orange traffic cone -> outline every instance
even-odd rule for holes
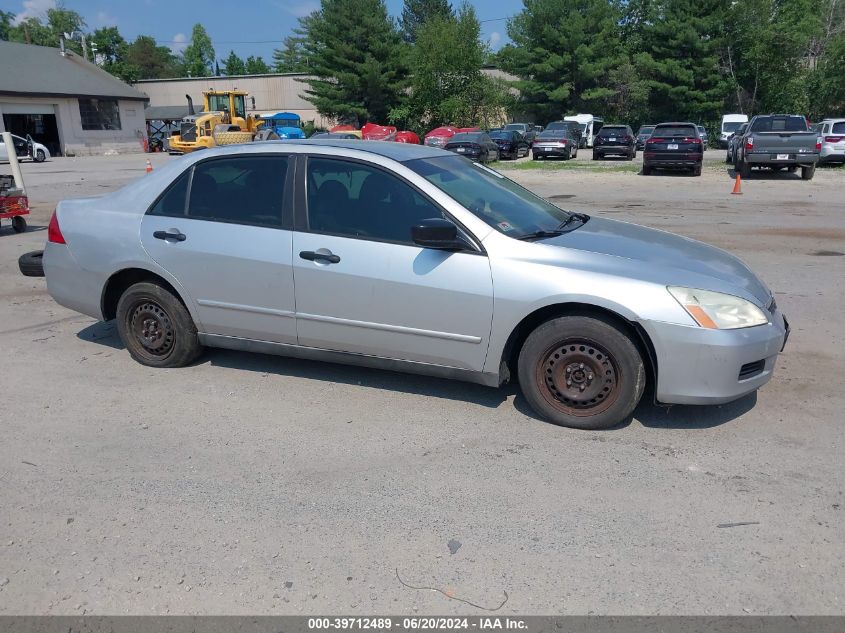
[[[145,169],[147,174],[152,173],[153,169],[150,159],[146,159],[146,165]]]
[[[737,173],[735,178],[735,182],[734,187],[732,191],[732,195],[742,195],[741,186],[741,177],[739,173]]]

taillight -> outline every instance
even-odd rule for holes
[[[563,139],[559,142],[563,145],[566,146],[568,142],[566,139]]]
[[[818,137],[817,140],[815,147],[816,152],[817,151],[821,151],[822,143],[823,140],[822,137]]]
[[[62,234],[57,218],[56,212],[54,211],[49,222],[48,229],[48,242],[59,244],[67,244]]]
[[[683,141],[684,143],[695,144],[702,144],[702,140],[698,137],[694,137],[690,138],[684,138]]]
[[[659,139],[655,138],[649,138],[646,142],[647,145],[655,144],[659,142]]]
[[[748,150],[752,150],[753,148],[753,137],[749,136],[746,140],[745,145],[745,149]]]
[[[836,143],[842,141],[845,137],[839,136],[826,136],[825,138],[824,136],[824,141],[830,143]]]

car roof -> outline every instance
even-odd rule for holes
[[[656,124],[655,127],[662,126],[688,126],[697,127],[697,125],[693,123],[689,122],[661,122],[663,123]]]
[[[308,148],[318,147],[329,147],[362,151],[381,156],[401,162],[421,158],[429,158],[443,155],[443,151],[438,149],[423,145],[385,141],[374,141],[328,138],[318,138],[320,139],[270,141],[257,144],[245,144],[239,147],[250,148],[254,145],[296,145]]]

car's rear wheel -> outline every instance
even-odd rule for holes
[[[592,155],[592,160],[599,160],[601,157],[599,153],[594,151]]]
[[[703,165],[699,164],[694,167],[692,171],[692,175],[696,177],[701,176],[702,170],[702,166]]]
[[[651,174],[652,168],[649,166],[644,164],[642,168],[642,175],[643,175],[647,176]]]
[[[181,367],[190,363],[198,357],[202,350],[197,334],[196,326],[186,308],[176,296],[167,289],[155,283],[141,282],[129,287],[119,299],[116,314],[118,332],[130,355],[141,364],[153,367]]]
[[[645,383],[645,367],[634,342],[611,322],[600,317],[564,316],[547,321],[530,334],[523,345],[518,361],[518,373],[521,390],[531,407],[544,418],[558,425],[584,429],[598,429],[616,426],[627,419],[641,399]]]
[[[801,178],[804,180],[810,180],[813,178],[815,170],[815,165],[810,165],[808,166],[802,166],[801,171]]]
[[[33,157],[34,162],[39,163],[44,162],[46,159],[46,155],[44,151],[45,150],[37,149]]]
[[[742,178],[745,179],[749,178],[751,174],[751,168],[749,164],[743,159],[738,162],[736,166],[736,169],[739,173]]]

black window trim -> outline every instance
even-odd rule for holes
[[[280,230],[293,231],[293,192],[295,180],[296,160],[296,153],[274,152],[270,153],[246,152],[245,153],[211,157],[196,161],[180,174],[162,191],[145,211],[145,216],[182,218],[186,220],[199,221],[248,226]],[[285,180],[285,187],[283,196],[281,225],[271,225],[263,223],[209,218],[192,217],[188,215],[189,205],[194,173],[196,166],[204,163],[235,158],[251,158],[254,157],[282,157],[287,159],[288,163]],[[188,174],[188,183],[183,210],[180,215],[172,214],[153,214],[153,210],[156,206],[176,185],[184,174]]]
[[[356,236],[340,233],[311,230],[308,220],[307,182],[308,172],[308,160],[312,158],[340,160],[362,165],[380,171],[401,181],[442,213],[443,217],[455,223],[459,230],[474,248],[457,252],[487,256],[486,250],[481,243],[467,227],[417,186],[399,174],[380,165],[357,157],[342,156],[315,152],[301,153],[298,160],[300,173],[296,179],[296,184],[294,216],[294,231],[305,234],[324,235],[371,242],[392,244],[414,248],[425,248],[408,241],[390,240],[370,237]]]

